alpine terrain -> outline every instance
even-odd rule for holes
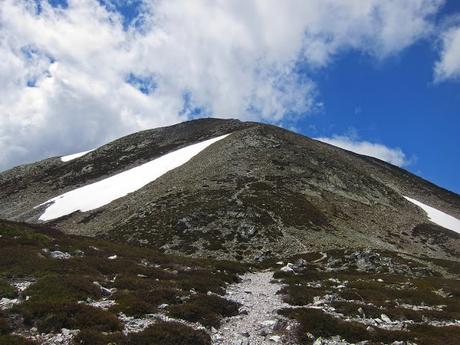
[[[460,331],[460,196],[379,159],[359,155],[272,125],[210,118],[134,133],[88,152],[47,159],[0,173],[0,301],[0,344],[380,344],[459,344]]]

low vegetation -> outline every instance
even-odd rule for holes
[[[0,221],[0,297],[13,303],[0,313],[0,344],[35,344],[26,338],[34,327],[37,333],[57,333],[63,328],[81,330],[73,340],[74,345],[183,344],[211,344],[210,329],[220,327],[222,318],[237,315],[241,305],[223,298],[227,285],[239,281],[238,276],[251,268],[242,263],[166,255],[148,249],[105,240],[68,236],[52,229],[9,222]],[[449,261],[401,256],[390,252],[333,250],[326,253],[310,253],[290,258],[291,270],[278,270],[274,277],[286,285],[279,291],[286,303],[297,307],[280,310],[280,314],[297,321],[295,335],[299,343],[310,344],[319,337],[327,338],[339,335],[343,339],[352,343],[367,341],[371,344],[391,343],[395,341],[407,341],[419,344],[455,344],[460,336],[460,327],[451,322],[460,319],[460,282],[456,266]],[[159,314],[178,322],[158,318],[133,332],[125,331],[128,318],[145,319]],[[281,267],[274,260],[260,264],[258,268]],[[392,320],[386,330],[381,324],[383,317]],[[107,302],[106,306],[97,303]]]
[[[124,325],[120,318],[121,313],[129,317],[143,318],[147,314],[161,313],[177,319],[196,323],[207,327],[218,326],[221,318],[237,314],[239,306],[220,297],[228,284],[238,281],[238,276],[249,268],[244,264],[206,259],[196,259],[166,255],[147,249],[115,242],[65,235],[52,229],[4,221],[0,221],[0,245],[2,252],[0,259],[0,297],[19,301],[0,313],[0,344],[29,344],[27,340],[19,335],[35,327],[39,333],[59,332],[63,328],[84,330],[73,340],[77,344],[210,344],[210,339],[207,333],[176,322],[156,322],[144,330],[136,333],[123,335]],[[106,309],[94,305],[99,301],[110,301]],[[22,291],[15,287],[13,282],[26,284],[26,289]],[[16,335],[12,335],[13,327]]]
[[[274,276],[286,285],[280,292],[287,303],[298,307],[279,311],[283,315],[297,321],[296,337],[301,344],[312,344],[317,337],[327,338],[337,336],[351,343],[366,341],[377,344],[391,343],[395,341],[407,341],[418,344],[457,344],[460,332],[460,277],[453,269],[449,269],[446,276],[441,273],[454,266],[451,262],[444,260],[433,260],[426,258],[408,258],[389,252],[364,251],[360,252],[341,251],[337,250],[325,253],[324,259],[317,255],[299,255],[290,259],[293,271],[278,271]]]
[[[220,325],[220,320],[222,316],[228,317],[238,315],[239,304],[220,297],[215,295],[199,295],[196,295],[191,298],[185,303],[172,306],[169,310],[169,315],[175,318],[183,319],[192,322],[197,322],[205,326],[218,328]]]
[[[285,310],[281,311],[282,314],[296,319],[299,323],[297,330],[297,335],[302,344],[311,343],[311,339],[307,336],[308,332],[316,337],[329,337],[339,335],[346,340],[354,343],[367,340],[377,343],[390,343],[394,341],[404,341],[409,339],[407,332],[399,331],[389,331],[378,328],[374,328],[368,331],[366,326],[358,322],[346,321],[336,318],[320,310],[314,309],[298,309],[294,310]]]
[[[127,336],[120,333],[105,334],[89,330],[84,330],[78,334],[74,341],[75,344],[84,345],[104,345],[108,344],[127,345],[207,345],[211,344],[211,340],[208,334],[202,330],[195,330],[178,322],[159,322],[138,333],[127,335]]]

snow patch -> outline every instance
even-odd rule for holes
[[[85,151],[68,155],[64,156],[63,156],[60,158],[62,162],[67,162],[81,157],[93,151],[94,150],[87,150],[89,151]]]
[[[404,198],[423,209],[427,213],[428,217],[432,222],[445,228],[456,232],[460,234],[460,220],[441,211],[437,209],[422,203],[422,202],[412,199],[408,197],[404,196]]]
[[[39,220],[46,221],[58,218],[72,213],[76,211],[84,212],[98,208],[137,190],[150,183],[169,171],[182,165],[206,148],[212,144],[228,136],[229,134],[221,136],[191,145],[169,153],[151,161],[105,179],[73,190],[51,199],[35,207],[38,207],[43,205],[50,204],[45,211],[39,218]]]

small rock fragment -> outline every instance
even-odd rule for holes
[[[387,323],[391,323],[393,321],[385,314],[381,314],[381,316],[380,317],[383,322]]]
[[[50,257],[55,259],[62,260],[66,260],[71,258],[71,255],[69,253],[60,251],[56,250],[58,251],[54,251],[50,252]]]
[[[293,267],[292,269],[293,264],[291,263],[289,263],[285,266],[284,266],[281,268],[280,269],[281,272],[290,273],[294,272]]]
[[[273,335],[275,336],[272,336],[268,339],[271,341],[277,343],[281,342],[281,337],[277,335]]]

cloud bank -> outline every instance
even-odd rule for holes
[[[435,77],[437,81],[443,81],[448,79],[459,80],[460,78],[460,26],[453,26],[442,33],[441,38],[442,44],[439,61],[435,64]]]
[[[150,1],[92,0],[53,1],[54,6],[44,0],[3,0],[0,7],[0,112],[0,170],[23,162],[90,149],[119,136],[141,129],[174,123],[199,116],[231,117],[272,122],[293,121],[316,110],[318,106],[316,82],[306,73],[298,73],[299,63],[311,69],[326,68],[338,55],[349,50],[356,50],[378,60],[395,54],[433,32],[432,16],[439,10],[443,0],[309,0],[252,0],[207,0],[185,1],[155,0]],[[445,36],[443,57],[436,68],[440,77],[458,74],[458,66],[451,57],[451,47],[458,47],[458,33],[452,33]],[[129,2],[136,9],[123,13],[118,10]]]
[[[399,148],[391,148],[381,144],[368,142],[369,141],[361,141],[345,136],[334,136],[329,138],[326,137],[316,138],[315,139],[341,148],[350,151],[363,155],[374,157],[400,167],[407,166],[409,161],[403,151]]]

